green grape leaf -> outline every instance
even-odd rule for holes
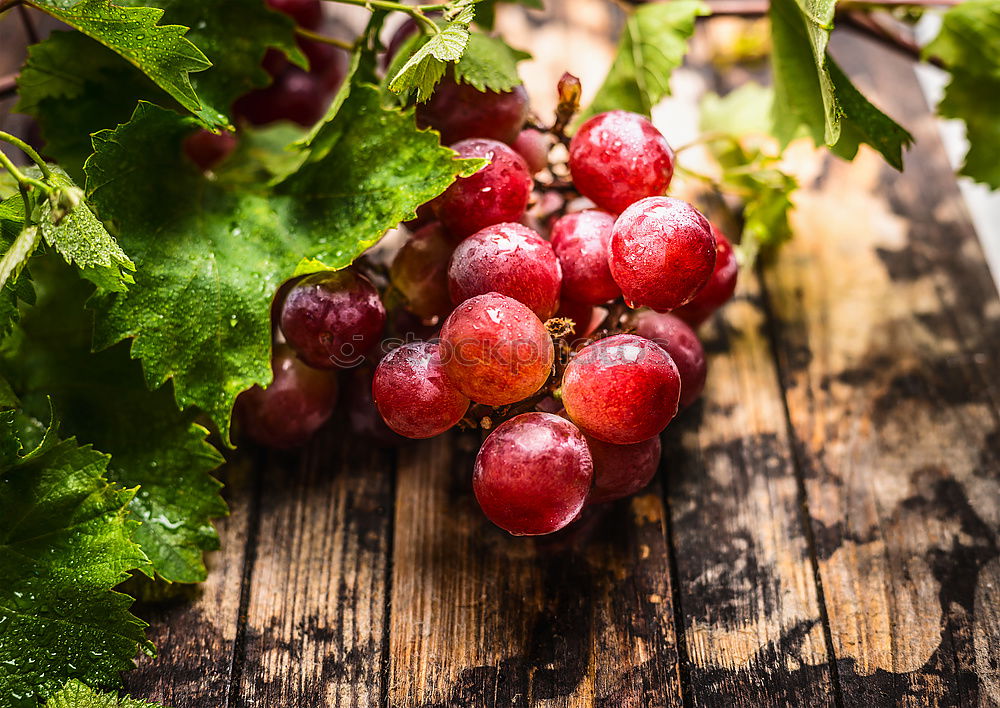
[[[611,110],[627,110],[649,116],[654,105],[670,93],[669,82],[672,71],[680,65],[687,50],[687,42],[693,33],[696,17],[708,14],[708,8],[699,0],[674,0],[670,2],[644,4],[628,16],[615,59],[605,80],[591,104],[584,113],[584,117]]]
[[[1000,5],[994,0],[968,0],[949,9],[944,15],[940,33],[924,48],[924,55],[938,57],[952,75],[937,110],[944,117],[960,119],[965,122],[969,147],[960,173],[996,189],[1000,189],[1000,165],[996,158],[1000,143],[1000,64]]]
[[[123,7],[106,0],[81,0],[75,3],[64,0],[32,0],[31,4],[101,43],[135,66],[185,108],[197,116],[208,126],[221,127],[228,124],[226,117],[201,101],[191,83],[190,74],[208,69],[212,64],[199,48],[184,36],[188,28],[181,25],[158,25],[164,11],[157,8],[145,7]]]
[[[835,0],[775,0],[769,5],[773,51],[774,102],[772,110],[775,135],[786,144],[805,130],[817,145],[826,144],[836,154],[846,159],[853,159],[861,142],[871,145],[896,169],[902,169],[902,150],[913,141],[909,133],[867,100],[854,86],[829,55],[827,47],[833,24]]]
[[[443,192],[457,176],[479,168],[482,162],[457,160],[454,152],[439,145],[435,133],[415,129],[413,113],[382,109],[376,87],[364,85],[354,88],[337,115],[316,137],[331,149],[305,163],[269,193],[204,178],[180,157],[179,144],[194,127],[190,121],[151,105],[141,103],[129,123],[94,136],[96,153],[87,163],[87,190],[100,215],[119,224],[119,240],[136,260],[142,276],[130,290],[99,299],[95,341],[101,348],[132,337],[132,355],[142,359],[147,383],[153,389],[172,377],[179,407],[198,406],[214,420],[228,443],[230,414],[236,395],[254,385],[270,382],[271,297],[304,257],[314,258],[332,268],[344,268],[395,224],[414,216],[416,207]],[[160,189],[135,189],[135,184],[160,184]]]
[[[109,458],[87,446],[79,446],[74,439],[57,440],[51,427],[37,447],[22,449],[24,440],[15,411],[0,412],[0,576],[4,579],[0,592],[0,693],[8,708],[35,708],[38,700],[58,691],[71,678],[98,685],[117,684],[119,672],[131,668],[138,648],[153,652],[143,633],[147,625],[127,611],[133,598],[111,590],[135,571],[149,562],[131,537],[136,524],[127,518],[127,506],[135,492],[109,483],[104,474]]]
[[[772,251],[792,236],[788,215],[793,206],[791,195],[798,186],[796,179],[780,169],[780,153],[776,153],[771,146],[773,139],[769,138],[773,90],[750,82],[723,97],[711,93],[706,94],[701,103],[700,128],[704,134],[714,136],[708,144],[711,152],[722,168],[720,188],[738,195],[743,199],[743,230],[737,250],[741,264],[745,267],[752,265],[759,253]]]
[[[388,89],[399,94],[407,94],[412,90],[416,91],[417,101],[425,101],[430,98],[434,87],[443,76],[449,62],[453,63],[458,61],[464,52],[470,37],[469,26],[474,16],[474,9],[470,6],[462,9],[458,14],[418,47],[388,83]]]
[[[168,708],[162,705],[133,699],[127,696],[122,698],[110,693],[99,693],[77,680],[72,680],[61,690],[46,702],[44,708]]]
[[[222,458],[206,440],[207,431],[195,422],[196,410],[178,411],[170,385],[151,392],[145,387],[140,364],[130,358],[126,343],[92,354],[93,313],[83,308],[91,287],[71,277],[53,261],[44,259],[35,268],[35,283],[40,292],[35,306],[26,308],[17,335],[0,353],[0,372],[13,383],[24,408],[38,416],[44,415],[51,398],[64,432],[112,455],[106,477],[126,487],[141,486],[129,506],[134,519],[142,522],[133,537],[146,553],[156,574],[169,582],[202,582],[206,576],[202,552],[218,548],[218,536],[210,520],[227,514],[227,508],[219,494],[220,484],[208,474],[222,463]]]
[[[86,36],[76,32],[53,32],[49,38],[29,48],[29,57],[18,79],[20,101],[15,109],[37,118],[46,141],[46,153],[54,157],[69,174],[82,181],[84,160],[93,152],[90,135],[128,121],[139,99],[178,109],[182,108],[145,76],[110,50]],[[165,18],[194,28],[187,35],[210,53],[215,63],[212,67],[191,77],[199,95],[214,106],[227,109],[236,97],[268,83],[269,77],[260,65],[266,48],[274,47],[304,66],[305,60],[295,42],[294,28],[289,18],[269,10],[258,0],[228,0],[224,4],[199,0],[163,0],[160,4],[166,11]],[[241,31],[232,32],[232,17],[240,16]],[[119,0],[118,4],[128,4],[134,0]]]
[[[475,18],[474,22],[481,28],[488,31],[492,30],[495,24],[496,6],[502,2],[512,4],[517,4],[527,8],[540,10],[545,8],[541,0],[483,0],[475,5]]]
[[[530,54],[514,49],[500,39],[477,33],[472,33],[464,52],[454,68],[455,81],[471,84],[480,91],[492,91],[499,92],[508,91],[522,83],[517,71],[517,62],[532,58]]]

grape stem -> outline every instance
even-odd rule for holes
[[[435,22],[424,14],[426,12],[446,10],[451,6],[447,3],[418,5],[407,5],[389,0],[326,0],[330,2],[360,6],[370,9],[375,8],[406,13],[424,25],[433,34],[437,34],[440,30]]]
[[[51,172],[48,166],[40,156],[32,147],[22,140],[4,131],[0,131],[0,141],[6,142],[16,147],[26,154],[39,168],[43,176],[43,180],[51,180],[52,176]],[[50,191],[48,185],[43,184],[25,176],[17,170],[8,159],[4,167],[18,180],[19,184],[30,184],[35,183],[34,186],[38,186],[46,191]]]
[[[295,26],[295,33],[307,39],[318,42],[330,45],[350,52],[354,50],[354,44],[318,33],[299,26]]]

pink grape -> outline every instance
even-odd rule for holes
[[[272,361],[273,382],[265,389],[256,386],[241,394],[238,401],[240,418],[249,436],[259,443],[269,447],[287,449],[303,445],[330,418],[337,398],[337,378],[332,372],[311,368],[299,359],[288,346],[277,345],[273,354]]]
[[[184,141],[184,153],[203,171],[209,170],[224,160],[235,150],[238,141],[236,135],[230,132],[224,132],[217,134],[201,129],[188,136]]]
[[[322,4],[319,0],[267,0],[268,7],[289,16],[300,26],[307,29],[314,30],[320,26],[323,17]]]
[[[368,280],[350,270],[316,273],[296,282],[289,290],[281,309],[280,327],[289,344],[307,364],[319,368],[349,367],[360,363],[363,356],[377,343],[386,318],[385,310],[377,292]]]
[[[648,119],[634,113],[618,110],[597,115],[586,121],[571,139],[569,165],[576,188],[603,209],[618,214],[638,199],[664,194],[673,176],[674,155],[667,141]]]
[[[661,456],[661,443],[658,435],[644,441],[628,445],[616,445],[604,442],[592,437],[587,437],[587,444],[592,456],[594,471],[594,484],[587,501],[591,503],[603,503],[630,496],[648,485],[655,475]]]
[[[380,413],[389,427],[400,435],[417,439],[433,437],[453,427],[465,414],[469,406],[469,399],[456,389],[445,373],[438,344],[424,342],[416,342],[404,345],[392,351],[383,358],[376,369],[372,387],[373,397]]]
[[[441,81],[428,101],[417,106],[416,113],[417,125],[422,128],[430,127],[440,132],[442,144],[447,145],[470,138],[484,138],[497,140],[508,144],[514,142],[527,118],[528,110],[528,98],[524,88],[520,85],[507,92],[481,91],[468,83],[458,83],[449,75]]]
[[[561,270],[552,246],[533,230],[518,223],[507,222],[487,227],[461,242],[455,250],[448,269],[448,285],[452,302],[457,304],[477,295],[494,292],[511,297],[525,304],[542,320],[550,318],[556,310],[560,294]]]
[[[410,311],[427,321],[446,316],[453,310],[448,288],[448,266],[454,247],[446,237],[439,223],[434,222],[419,229],[399,250],[390,267],[390,280],[405,298]]]
[[[674,311],[677,316],[684,320],[692,327],[697,327],[705,321],[718,309],[730,299],[735,291],[739,269],[735,254],[729,241],[713,224],[712,229],[717,244],[715,268],[708,281],[689,302]]]
[[[618,218],[612,230],[609,253],[609,266],[615,282],[620,286],[626,302],[631,307],[646,306],[658,311],[672,310],[691,300],[709,279],[715,266],[716,244],[709,223],[699,211],[685,201],[667,197],[647,197],[627,208]]]
[[[498,141],[486,139],[468,139],[451,146],[462,158],[487,158],[490,163],[468,178],[460,178],[434,201],[435,213],[448,232],[457,239],[464,238],[488,226],[504,222],[518,221],[524,213],[528,203],[532,187],[532,178],[524,160],[508,146]]]
[[[474,493],[484,513],[493,523],[514,535],[535,535],[551,533],[565,527],[578,515],[584,504],[593,478],[593,466],[590,453],[583,435],[571,422],[552,414],[533,412],[519,415],[498,426],[485,440],[476,458],[473,476]]]
[[[638,315],[636,322],[636,334],[654,342],[663,348],[672,358],[678,369],[681,380],[680,409],[686,408],[699,398],[704,389],[707,373],[707,366],[703,347],[695,332],[683,321],[671,313],[658,313],[650,311],[644,311]]]
[[[551,338],[543,324],[529,308],[512,298],[496,293],[489,293],[471,298],[458,306],[445,322],[441,331],[442,356],[448,376],[460,391],[475,402],[495,406],[504,405],[522,400],[538,391],[549,377],[554,357],[554,349]]]
[[[636,335],[620,334],[599,340],[583,348],[565,367],[562,384],[562,399],[570,419],[587,434],[603,441],[620,445],[637,443],[659,434],[677,413],[681,384],[678,369],[668,354],[656,344]]]
[[[612,277],[608,261],[609,243],[615,218],[606,212],[595,210],[587,210],[563,216],[553,224],[551,232],[551,243],[562,267],[563,275],[562,293],[566,297],[581,303],[597,305],[619,297],[622,291]]]
[[[512,145],[513,149],[523,157],[533,175],[544,170],[548,167],[548,153],[552,144],[549,138],[542,132],[532,128],[526,128],[519,133]]]

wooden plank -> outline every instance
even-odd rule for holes
[[[236,694],[229,705],[366,708],[381,702],[392,492],[391,455],[330,431],[317,436],[297,463],[296,457],[274,455],[263,473],[258,542],[254,554],[246,603],[245,640],[234,668]]]
[[[709,374],[703,400],[668,427],[664,436],[672,546],[677,565],[679,614],[683,622],[687,659],[685,674],[694,705],[717,706],[819,706],[833,704],[833,688],[809,545],[799,507],[799,495],[780,388],[756,281],[752,273],[739,284],[738,295],[702,333],[709,356]]]
[[[471,469],[478,441],[472,434],[441,437],[402,452],[397,474],[390,654],[389,705],[395,708],[454,706],[596,706],[648,708],[681,705],[673,625],[667,549],[663,531],[663,507],[656,489],[592,514],[560,534],[536,539],[512,537],[492,526],[477,507],[471,491]]]
[[[996,679],[997,613],[981,608],[1000,582],[996,560],[1000,527],[997,385],[1000,374],[1000,306],[933,125],[908,63],[890,51],[847,34],[835,46],[835,53],[863,88],[908,125],[918,140],[900,176],[866,148],[849,164],[802,150],[797,164],[807,186],[799,196],[795,222],[796,236],[765,275],[775,312],[783,380],[798,444],[844,705],[988,705],[1000,702]]]
[[[216,522],[221,541],[221,550],[206,555],[209,573],[206,581],[175,598],[158,603],[139,603],[133,611],[151,625],[147,633],[160,653],[156,659],[140,656],[137,669],[124,675],[126,689],[134,695],[167,705],[190,708],[217,708],[226,704],[230,688],[230,678],[235,646],[241,586],[254,491],[254,472],[251,459],[241,458],[224,468],[225,496],[230,507],[230,516]]]

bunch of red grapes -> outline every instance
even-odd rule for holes
[[[662,452],[659,435],[676,414],[700,396],[707,375],[704,351],[694,329],[733,295],[738,270],[729,241],[691,204],[664,195],[673,176],[674,154],[663,135],[645,117],[620,110],[597,115],[584,122],[569,141],[558,124],[548,131],[529,126],[525,91],[484,92],[446,78],[429,102],[417,108],[418,123],[435,129],[460,157],[488,159],[488,164],[470,177],[459,179],[408,223],[410,235],[385,269],[365,256],[347,271],[316,273],[286,284],[275,299],[274,382],[240,397],[240,414],[245,430],[260,443],[283,449],[303,444],[331,416],[338,393],[337,370],[343,370],[351,400],[348,420],[355,432],[389,439],[434,437],[457,425],[488,432],[475,461],[473,491],[488,519],[515,535],[548,534],[571,524],[587,504],[607,502],[636,493],[653,478]]]

